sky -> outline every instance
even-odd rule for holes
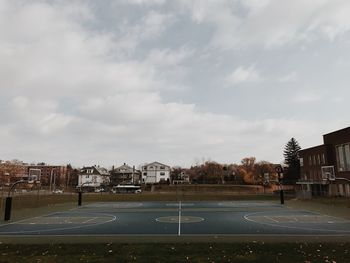
[[[208,160],[224,163],[238,162],[245,157],[251,156],[275,163],[283,162],[283,148],[290,138],[295,137],[303,149],[322,143],[322,135],[349,126],[350,36],[350,0],[103,0],[0,0],[0,160],[18,159],[28,162],[44,162],[52,164],[71,164],[78,166],[98,164],[105,166],[127,164],[134,165],[155,161],[187,167]]]

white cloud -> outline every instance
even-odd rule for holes
[[[138,19],[132,23],[127,19],[122,21],[118,26],[119,34],[115,35],[113,40],[114,44],[114,51],[120,52],[120,50],[127,54],[131,53],[137,50],[138,46],[145,41],[150,40],[154,41],[160,37],[166,30],[169,27],[176,21],[176,17],[172,14],[162,13],[157,11],[151,10],[144,14]]]
[[[164,4],[166,0],[122,0],[122,2],[126,4],[141,5],[160,5]]]
[[[139,28],[140,34],[142,38],[153,38],[158,36],[165,31],[165,30],[169,24],[173,22],[173,16],[168,14],[163,14],[158,12],[152,11],[150,11],[143,19],[142,23]]]
[[[226,81],[230,86],[230,84],[233,85],[243,83],[249,83],[258,81],[262,79],[259,73],[255,68],[254,66],[246,67],[241,66],[237,68],[232,72],[232,73],[227,76]]]
[[[278,81],[283,83],[284,82],[294,82],[298,80],[299,78],[298,74],[294,71],[280,78],[279,79]]]
[[[148,55],[148,57],[146,61],[154,65],[167,66],[165,65],[172,66],[177,65],[179,64],[193,55],[194,51],[190,49],[183,47],[181,49],[177,50],[170,50],[169,48],[165,49],[152,49]]]
[[[302,0],[290,1],[269,0],[259,1],[253,0],[249,1],[243,0],[237,0],[233,1],[225,0],[216,1],[184,0],[178,0],[182,7],[186,9],[191,13],[193,20],[197,23],[209,23],[215,27],[215,33],[212,39],[213,44],[222,48],[244,48],[257,45],[269,48],[292,44],[302,42],[316,41],[321,38],[326,38],[331,41],[349,31],[350,27],[350,19],[348,15],[350,11],[350,3],[346,0],[320,0],[306,1]],[[239,6],[243,6],[246,10],[245,14],[239,13]]]
[[[320,101],[324,99],[324,95],[323,92],[315,92],[308,90],[310,91],[304,91],[297,93],[295,97],[294,96],[294,101],[298,103],[311,103]]]

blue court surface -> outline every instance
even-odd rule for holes
[[[118,202],[90,203],[78,208],[0,225],[0,236],[84,236],[211,236],[233,236],[237,235],[258,236],[270,235],[279,236],[341,236],[350,237],[350,220],[315,213],[308,211],[295,210],[272,202],[248,201],[225,201],[195,202],[187,201],[185,202]]]

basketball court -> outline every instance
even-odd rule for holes
[[[335,236],[350,237],[350,221],[343,219],[302,210],[296,210],[280,205],[276,202],[242,201],[229,201],[189,202],[106,202],[90,203],[78,208],[0,225],[0,236],[32,236],[36,237],[43,236],[62,236],[66,237],[75,236],[185,236],[294,236],[317,236],[328,237]]]

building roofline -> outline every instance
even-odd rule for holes
[[[146,166],[157,163],[158,164],[169,167],[170,169],[171,166],[161,163],[157,161],[156,161],[142,165],[145,166]]]
[[[350,126],[348,126],[348,127],[337,130],[329,133],[324,134],[323,136],[326,136],[331,134],[340,132],[345,130],[350,129]]]
[[[307,148],[303,149],[302,149],[298,152],[302,152],[305,151],[310,150],[321,147],[326,147],[326,145],[324,144],[320,144],[322,145],[319,145]]]

